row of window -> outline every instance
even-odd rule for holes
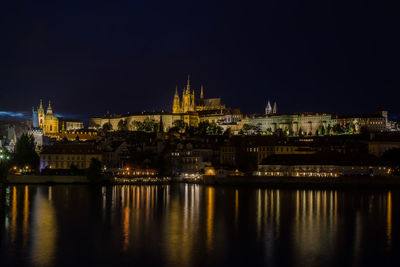
[[[262,147],[258,148],[247,148],[247,152],[252,152],[267,151],[274,152],[272,151],[279,152],[294,152],[295,150],[295,148],[293,147]]]
[[[64,156],[57,156],[59,155],[54,156],[48,155],[49,156],[43,155],[42,156],[42,160],[49,160],[53,159],[58,160],[64,160]],[[77,156],[65,156],[66,160],[84,160],[85,158],[85,156],[81,156],[79,155]]]
[[[78,168],[84,168],[86,167],[85,162],[50,162],[47,164],[45,164],[45,166],[49,166],[51,168],[62,168],[66,169],[71,167],[72,164]]]

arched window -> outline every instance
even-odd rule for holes
[[[50,131],[52,131],[52,125],[50,125]]]

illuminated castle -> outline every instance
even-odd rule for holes
[[[224,110],[227,108],[222,104],[220,98],[205,99],[204,96],[203,86],[201,86],[200,94],[200,98],[196,99],[194,89],[191,89],[190,82],[190,76],[188,76],[187,84],[184,88],[182,94],[182,98],[179,97],[178,91],[178,87],[176,87],[175,93],[173,101],[172,114],[183,114],[193,112],[209,111]]]

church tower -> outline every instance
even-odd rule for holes
[[[39,128],[38,112],[39,111],[35,110],[34,106],[32,109],[32,120],[31,127],[32,129],[36,129]]]
[[[188,75],[188,78],[186,87],[183,92],[182,101],[182,105],[183,113],[189,112],[190,111],[194,111],[195,107],[194,106],[194,91],[192,92],[190,88],[190,75]]]
[[[270,115],[272,112],[272,108],[269,101],[268,101],[265,109],[265,113],[266,115]]]
[[[173,108],[172,113],[174,114],[181,113],[181,105],[179,96],[178,91],[178,86],[176,86],[176,88],[173,101]]]
[[[37,111],[38,115],[39,127],[43,129],[44,125],[44,121],[45,117],[44,110],[43,106],[42,99],[40,99],[40,103],[39,107]]]
[[[274,104],[272,113],[274,114],[277,114],[277,105],[275,101]]]

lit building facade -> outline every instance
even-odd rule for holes
[[[176,88],[172,106],[172,112],[145,112],[129,113],[122,115],[107,115],[103,117],[94,117],[90,119],[90,127],[93,129],[100,129],[107,123],[113,131],[118,130],[121,123],[126,125],[127,130],[132,131],[137,130],[135,124],[138,122],[142,123],[147,120],[151,120],[157,123],[162,122],[163,130],[166,131],[174,126],[174,122],[179,120],[183,121],[186,125],[196,127],[201,122],[207,121],[211,123],[213,122],[219,124],[226,122],[232,123],[241,120],[242,116],[239,109],[230,110],[222,103],[220,98],[216,98],[204,99],[204,89],[201,85],[200,93],[200,97],[196,98],[194,89],[191,88],[190,79],[188,76],[187,85],[184,87],[181,98],[178,93],[178,88]]]
[[[70,169],[72,165],[79,169],[85,169],[89,168],[92,158],[99,159],[97,160],[102,161],[102,153],[95,145],[91,144],[54,144],[50,146],[44,147],[40,155],[40,171],[46,168],[53,169]]]
[[[49,100],[49,104],[46,113],[45,112],[43,106],[42,100],[40,100],[40,104],[38,110],[37,110],[39,126],[43,131],[44,136],[55,137],[58,135],[59,131],[59,121],[57,117],[53,114],[53,111],[51,106],[51,102]]]

